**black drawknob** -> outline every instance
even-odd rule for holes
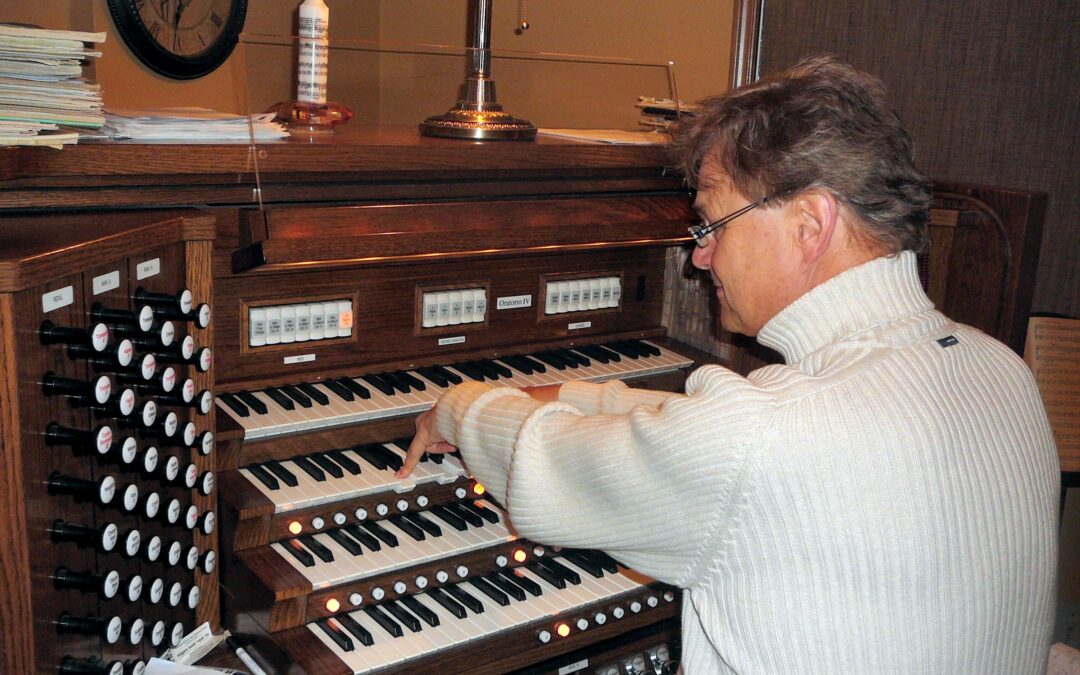
[[[95,352],[104,352],[109,343],[109,328],[103,323],[98,323],[89,329],[58,326],[51,321],[45,320],[39,328],[39,338],[42,343],[48,345],[54,344],[77,345],[83,345],[90,348]]]

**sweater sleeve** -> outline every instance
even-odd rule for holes
[[[734,372],[712,366],[699,369],[687,380],[687,395],[668,395],[625,409],[636,395],[623,385],[611,387],[610,403],[602,388],[579,398],[577,391],[568,391],[567,399],[543,404],[516,390],[469,383],[452,389],[436,407],[438,429],[449,442],[459,447],[471,471],[508,510],[514,526],[521,535],[544,544],[603,549],[644,574],[685,587],[697,579],[702,554],[712,540],[734,526],[733,510],[746,458],[758,442],[772,399]],[[605,412],[589,415],[571,403],[582,398],[594,401],[581,406]]]
[[[632,388],[617,379],[601,384],[573,381],[562,384],[559,391],[559,400],[568,403],[586,415],[605,414],[624,414],[638,406],[644,406],[655,409],[678,395],[670,392]]]

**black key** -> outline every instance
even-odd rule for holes
[[[337,626],[328,618],[317,620],[316,623],[344,652],[349,652],[354,650],[354,645],[350,637],[341,628]]]
[[[601,353],[605,354],[611,361],[616,362],[621,362],[621,355],[617,352],[606,347],[602,345],[594,345],[593,347]]]
[[[513,375],[512,371],[504,365],[495,360],[485,360],[484,363],[489,365],[496,371],[499,376],[507,378],[511,378]]]
[[[337,380],[330,379],[323,382],[322,384],[329,390],[344,401],[351,402],[353,401],[355,397],[353,392],[347,387]]]
[[[408,595],[400,598],[400,602],[407,607],[417,616],[433,627],[440,626],[440,621],[438,615],[433,612],[426,606],[414,597]]]
[[[467,525],[464,520],[448,510],[444,507],[440,506],[436,506],[428,511],[433,515],[437,517],[458,531],[463,531],[467,530]]]
[[[496,381],[501,377],[501,373],[494,366],[492,362],[485,360],[476,360],[469,363],[482,373],[486,379]]]
[[[372,521],[363,521],[358,524],[388,546],[395,547],[399,545],[399,540],[395,535],[384,528],[376,522]]]
[[[657,357],[661,355],[660,349],[653,345],[640,340],[629,340],[648,356]]]
[[[387,601],[378,607],[387,611],[399,622],[413,632],[419,632],[421,628],[420,620],[395,601]]]
[[[363,548],[343,530],[329,530],[325,533],[352,555],[355,556],[363,555]]]
[[[475,514],[490,523],[494,524],[499,522],[499,516],[495,511],[480,504],[472,500],[468,500],[459,501],[459,506],[463,509]]]
[[[437,454],[433,454],[425,452],[421,461],[430,461],[440,465],[443,463],[444,459],[443,454],[439,453]]]
[[[329,405],[329,397],[309,383],[302,383],[296,386],[302,392],[316,402],[322,405]]]
[[[236,397],[257,414],[267,414],[267,407],[263,402],[247,391],[241,391],[236,393]]]
[[[269,396],[279,405],[283,408],[290,411],[295,409],[295,405],[292,400],[276,388],[268,387],[262,391]]]
[[[573,350],[564,348],[558,350],[558,354],[569,360],[575,361],[579,366],[588,367],[592,364],[589,359],[583,355]]]
[[[578,585],[582,582],[579,574],[552,558],[548,557],[536,558],[537,562],[562,578],[570,584]]]
[[[429,534],[434,537],[438,537],[442,535],[442,531],[440,527],[422,514],[415,512],[407,512],[403,514],[404,518],[412,522]]]
[[[362,379],[370,384],[385,395],[390,396],[394,395],[395,392],[393,387],[378,376],[374,374],[366,374],[360,377]]]
[[[563,589],[567,586],[565,580],[560,576],[552,572],[544,566],[540,565],[534,560],[525,564],[526,568],[552,585],[559,589]]]
[[[482,371],[481,371],[469,362],[460,362],[451,365],[457,370],[473,380],[481,382],[485,381],[485,376]]]
[[[392,636],[398,639],[404,635],[400,625],[398,624],[389,616],[377,606],[367,606],[362,610]]]
[[[426,384],[422,381],[407,371],[398,371],[398,374],[410,384],[412,388],[421,391],[426,391]]]
[[[560,552],[560,555],[584,570],[592,576],[596,578],[602,578],[604,574],[604,570],[601,566],[578,551],[565,549]]]
[[[445,609],[459,619],[465,619],[467,616],[467,612],[461,604],[452,598],[441,588],[436,588],[429,591],[429,595]]]
[[[361,384],[350,378],[339,378],[336,382],[347,388],[362,399],[366,400],[371,398],[371,394],[369,390]]]
[[[381,544],[378,539],[370,534],[358,525],[354,523],[344,526],[349,535],[372,551],[381,551]]]
[[[283,544],[284,549],[291,554],[306,567],[312,567],[315,565],[314,558],[297,540],[286,540]]]
[[[567,357],[559,350],[550,350],[545,353],[552,358],[562,362],[566,367],[574,369],[579,367],[579,366],[576,360]]]
[[[298,487],[298,479],[279,462],[276,460],[268,460],[262,464],[266,469],[272,473],[279,479],[288,486],[293,487]]]
[[[302,470],[304,471],[316,481],[322,482],[326,480],[325,473],[308,458],[304,456],[298,456],[293,458],[292,459],[293,463]]]
[[[433,370],[453,384],[461,384],[463,380],[460,375],[447,369],[442,366],[437,365],[432,367]]]
[[[329,563],[334,561],[333,553],[321,543],[315,539],[312,535],[302,535],[297,538],[312,552],[324,562]]]
[[[241,417],[249,417],[251,413],[245,405],[238,399],[234,395],[226,393],[219,393],[217,397],[220,400]]]
[[[562,360],[553,356],[548,352],[539,352],[529,355],[558,370],[565,370],[566,367]]]
[[[625,356],[631,359],[635,359],[639,358],[638,351],[632,347],[628,346],[625,342],[619,342],[607,343],[606,347],[617,352],[623,356]]]
[[[526,592],[520,587],[498,574],[492,574],[484,578],[504,593],[518,601],[524,601],[526,598]]]
[[[388,383],[397,391],[405,394],[410,393],[412,388],[409,382],[396,371],[380,373],[379,375],[384,381]]]
[[[329,457],[335,462],[342,467],[352,475],[360,475],[362,472],[359,464],[349,457],[341,450],[330,450],[323,454]]]
[[[542,588],[532,580],[522,575],[517,574],[509,570],[499,570],[498,574],[510,582],[515,584],[535,597],[540,597],[543,593]]]
[[[422,367],[415,369],[418,373],[433,383],[440,387],[445,387],[449,386],[449,379],[445,377],[440,373],[436,371],[433,367]]]
[[[611,360],[604,350],[595,345],[589,345],[585,346],[580,346],[575,348],[576,351],[586,355],[591,358],[596,360],[603,364],[608,364]]]
[[[545,365],[541,362],[536,359],[531,357],[527,355],[521,355],[520,358],[530,363],[533,368],[534,372],[542,373],[546,373],[547,369]]]
[[[282,385],[278,389],[287,396],[305,408],[311,408],[313,404],[310,398],[295,387],[291,385]]]
[[[605,553],[595,550],[583,550],[580,553],[592,560],[603,569],[607,572],[613,574],[618,573],[618,562]]]
[[[449,595],[476,614],[483,613],[485,610],[481,601],[467,592],[459,585],[452,585],[443,588]]]
[[[506,606],[510,604],[509,596],[483,578],[476,578],[469,581],[471,584],[482,593],[486,595],[501,606]]]
[[[378,450],[382,450],[381,444],[376,444],[367,444],[354,447],[353,450],[365,460],[380,470],[387,470],[385,455]]]
[[[278,480],[260,465],[251,465],[245,468],[268,488],[272,490],[276,490],[280,488]]]
[[[309,456],[312,461],[326,472],[336,479],[341,479],[344,475],[343,469],[323,453],[316,453]]]
[[[422,541],[426,539],[424,531],[416,525],[406,519],[400,513],[389,517],[390,522],[417,541]]]
[[[372,646],[375,642],[370,632],[366,629],[349,614],[343,614],[335,617],[338,622],[362,644],[366,646]]]
[[[382,444],[377,447],[377,452],[381,453],[388,468],[393,471],[396,471],[402,468],[403,464],[403,459],[401,455]]]
[[[445,506],[445,508],[469,524],[475,527],[483,527],[485,520],[478,515],[460,506],[460,504],[452,503]]]
[[[533,367],[533,366],[528,360],[520,356],[513,355],[500,357],[500,360],[515,369],[526,375],[530,375],[536,372]]]

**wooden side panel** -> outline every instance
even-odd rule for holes
[[[27,631],[33,620],[30,586],[25,504],[22,481],[22,455],[18,432],[19,407],[17,398],[16,355],[14,340],[15,315],[12,295],[2,294],[0,298],[0,464],[5,468],[0,474],[0,513],[4,514],[6,526],[0,530],[0,584],[5,590],[5,601],[0,604],[0,640],[6,647],[0,651],[0,671],[7,673],[33,672],[35,668],[32,638]]]

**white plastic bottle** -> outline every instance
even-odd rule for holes
[[[323,0],[303,0],[299,7],[299,43],[297,89],[297,100],[302,102],[325,104],[327,100],[327,87],[329,44],[329,9]]]

